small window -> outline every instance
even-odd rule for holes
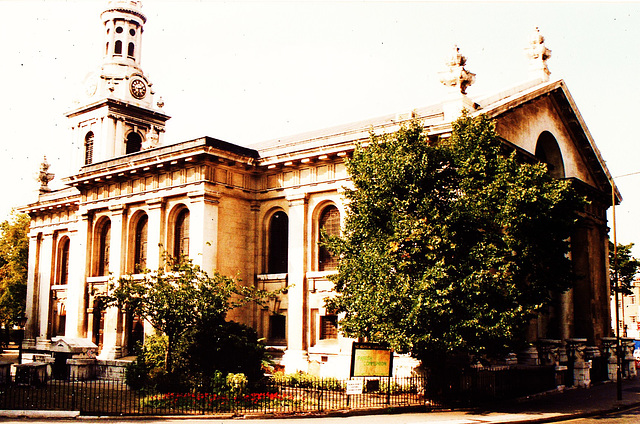
[[[321,238],[323,233],[329,236],[338,236],[340,233],[340,216],[338,208],[332,205],[325,208],[320,215],[319,226],[320,232],[319,239]],[[318,252],[318,269],[321,271],[335,270],[337,267],[337,260],[325,247],[321,245]]]
[[[104,276],[108,275],[109,271],[110,243],[110,232],[111,226],[110,222],[106,222],[100,230],[99,241],[98,269],[97,276]]]
[[[85,165],[88,165],[92,163],[93,159],[94,136],[94,132],[90,131],[86,134],[85,139]]]
[[[279,211],[273,214],[269,222],[268,239],[267,273],[273,274],[286,273],[288,269],[288,218],[286,212]]]
[[[336,315],[326,315],[320,317],[320,340],[331,339],[338,339],[338,320]]]
[[[131,36],[135,36],[136,32],[135,29],[131,28],[129,31],[129,32]]]
[[[118,40],[115,43],[114,53],[118,55],[122,54],[122,41]]]
[[[271,342],[286,341],[286,317],[283,315],[277,314],[269,316],[269,338]]]
[[[70,241],[68,237],[65,237],[60,245],[58,261],[58,275],[57,284],[62,285],[68,284],[69,262],[69,257]]]
[[[179,212],[176,218],[174,233],[174,245],[173,254],[174,258],[178,258],[189,255],[189,210],[185,208]]]
[[[116,29],[116,33],[120,34],[121,33],[123,32],[123,28],[121,27],[117,27]]]
[[[140,151],[142,146],[142,139],[140,135],[135,132],[131,132],[127,137],[126,144],[126,154],[134,153]]]
[[[133,57],[134,55],[134,43],[129,43],[128,46],[128,56]]]
[[[109,42],[107,42],[105,46],[105,55],[108,55],[109,49]]]
[[[147,240],[148,218],[145,214],[139,220],[136,225],[135,236],[134,259],[134,272],[142,272],[146,269],[147,251]]]

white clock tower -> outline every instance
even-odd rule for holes
[[[144,74],[140,65],[143,28],[146,18],[141,10],[141,2],[134,0],[110,0],[101,16],[104,26],[103,61],[99,69],[88,76],[85,82],[85,96],[81,101],[81,106],[65,114],[70,120],[75,149],[74,168],[77,171],[87,166],[161,145],[166,121],[170,118],[162,110],[163,103],[159,101],[154,105],[152,83]]]

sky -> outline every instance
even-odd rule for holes
[[[365,1],[247,1],[143,0],[143,12],[147,17],[141,49],[143,71],[151,79],[155,93],[165,101],[164,111],[172,117],[166,126],[165,143],[185,141],[206,135],[241,145],[245,145],[396,112],[404,112],[439,102],[446,93],[438,75],[455,44],[467,58],[467,69],[476,74],[476,83],[466,90],[471,99],[505,89],[530,79],[525,49],[534,30],[538,26],[553,54],[548,63],[552,78],[564,79],[609,169],[622,195],[623,203],[616,208],[617,242],[638,244],[633,256],[640,257],[640,225],[636,222],[640,209],[640,136],[637,130],[640,86],[637,81],[640,62],[640,2],[503,2]],[[50,185],[59,187],[61,178],[72,173],[69,165],[70,137],[64,113],[74,108],[74,99],[79,98],[86,75],[99,67],[103,48],[101,14],[107,0],[0,0],[0,200],[0,221],[6,218],[13,207],[36,201],[38,184],[34,178],[45,154],[57,178]]]

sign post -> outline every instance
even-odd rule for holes
[[[375,343],[367,343],[353,342],[352,349],[350,375],[351,379],[355,377],[359,380],[350,380],[347,384],[347,405],[352,394],[361,394],[363,391],[364,381],[364,377],[387,377],[388,381],[388,389],[387,404],[390,400],[391,380],[393,366],[393,351],[387,347],[383,345]],[[353,381],[352,390],[348,388]],[[360,382],[358,387],[355,382]]]

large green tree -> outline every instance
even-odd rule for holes
[[[0,224],[0,323],[6,326],[14,323],[19,314],[24,312],[26,298],[28,250],[28,239],[27,235],[30,221],[29,215],[12,212],[9,218]]]
[[[618,243],[616,249],[614,249],[614,244],[609,241],[609,254],[610,276],[611,289],[613,293],[617,289],[624,295],[632,295],[631,287],[632,283],[636,276],[640,267],[640,261],[632,256],[631,251],[634,245],[633,243],[625,245]],[[619,282],[619,289],[616,283],[616,277]]]
[[[249,302],[262,302],[266,299],[278,294],[278,292],[267,292],[244,286],[233,279],[216,272],[211,276],[188,259],[165,256],[166,265],[155,271],[146,273],[142,279],[137,279],[130,276],[121,277],[112,287],[108,296],[104,297],[105,304],[118,306],[143,317],[159,332],[167,336],[167,346],[164,364],[166,373],[172,374],[177,370],[174,355],[179,345],[186,338],[187,334],[192,334],[203,327],[217,326],[227,328],[226,315],[229,310],[243,305]]]
[[[568,181],[551,178],[545,164],[524,159],[508,149],[497,135],[494,123],[483,117],[473,118],[465,115],[453,124],[451,137],[429,143],[419,122],[414,122],[390,135],[372,135],[367,143],[357,146],[347,166],[354,188],[346,191],[348,210],[342,238],[328,239],[327,246],[340,257],[338,272],[334,279],[337,295],[327,306],[345,314],[340,327],[348,335],[386,343],[398,351],[409,351],[426,363],[459,354],[501,354],[520,346],[527,323],[550,301],[550,293],[563,291],[571,286],[573,277],[568,257],[569,241],[582,201]]]

